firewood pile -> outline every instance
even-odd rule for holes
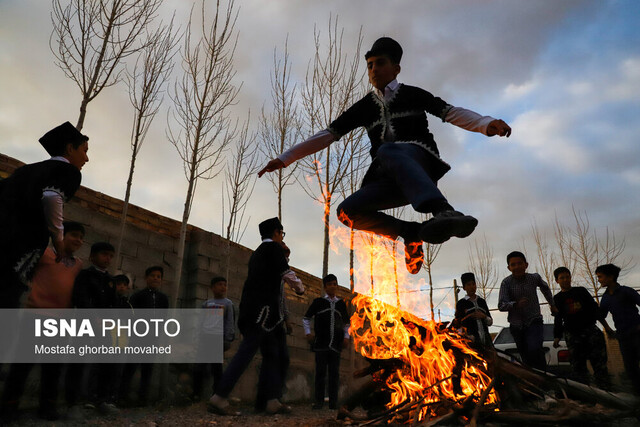
[[[615,425],[640,425],[640,399],[627,393],[614,393],[529,368],[492,353],[486,356],[489,373],[492,379],[484,390],[466,395],[457,395],[456,399],[444,397],[434,401],[431,393],[424,389],[423,399],[414,397],[392,407],[388,407],[390,391],[386,387],[387,378],[403,368],[401,361],[393,359],[385,360],[368,359],[371,366],[353,374],[357,377],[368,378],[366,382],[347,399],[337,415],[343,425],[370,426],[375,425],[450,426],[482,425],[503,426],[518,424],[523,426],[588,425],[599,426],[610,425],[614,422],[623,423]],[[493,390],[498,394],[498,402],[487,403],[487,398]],[[436,388],[451,380],[451,375],[434,383],[431,387]]]

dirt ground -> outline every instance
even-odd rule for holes
[[[227,417],[207,413],[205,401],[199,403],[183,407],[122,409],[118,416],[105,417],[90,409],[84,409],[85,420],[79,421],[71,421],[64,418],[64,413],[59,421],[45,421],[37,418],[35,407],[22,410],[19,419],[10,425],[21,426],[167,426],[235,426],[250,427],[257,426],[302,427],[337,426],[346,425],[336,420],[336,411],[327,409],[319,410],[312,410],[310,404],[292,404],[292,414],[269,416],[262,414],[253,414],[253,407],[240,405],[235,408],[243,414],[239,416]]]

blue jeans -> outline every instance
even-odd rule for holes
[[[521,326],[511,325],[510,330],[515,341],[519,353],[524,364],[540,370],[546,370],[546,361],[543,346],[543,324],[542,319],[536,319],[528,325]]]
[[[450,207],[429,173],[429,163],[435,161],[424,149],[416,145],[404,143],[399,144],[385,143],[378,149],[375,160],[367,174],[360,189],[345,199],[337,208],[338,217],[346,225],[350,225],[355,229],[367,231],[395,239],[403,234],[414,223],[401,220],[380,211],[410,204],[417,212],[428,213]],[[344,219],[345,214],[348,220]]]

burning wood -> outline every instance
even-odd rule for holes
[[[405,424],[417,426],[454,425],[476,425],[489,422],[510,424],[516,422],[526,425],[552,425],[640,416],[640,401],[634,396],[612,393],[531,369],[496,356],[495,352],[482,356],[469,347],[465,338],[437,323],[426,321],[369,298],[358,295],[353,302],[357,310],[351,319],[356,349],[368,359],[370,366],[356,373],[359,378],[370,375],[371,379],[347,399],[337,417],[362,426],[386,424]],[[464,367],[461,374],[462,396],[453,392],[452,383],[456,361],[455,350],[464,354]],[[353,411],[359,405],[367,410],[367,416],[356,415]]]
[[[348,398],[338,414],[338,419],[358,425],[403,424],[421,426],[482,424],[487,423],[537,425],[554,425],[572,422],[607,420],[640,415],[640,400],[631,396],[611,393],[533,370],[496,356],[495,352],[478,353],[465,338],[443,324],[424,320],[400,308],[401,304],[415,313],[424,312],[424,300],[401,298],[402,286],[408,273],[395,267],[402,264],[401,254],[389,253],[386,248],[386,239],[371,234],[357,244],[355,253],[358,258],[354,272],[355,288],[369,295],[357,294],[352,301],[355,311],[351,319],[351,330],[356,350],[370,362],[370,366],[357,374],[361,377],[370,375],[370,379]],[[350,237],[347,229],[332,229],[332,242],[350,248]],[[368,412],[361,416],[354,411],[360,405]],[[460,379],[461,390],[455,390],[454,380]]]

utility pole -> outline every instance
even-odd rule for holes
[[[457,279],[453,279],[453,283],[454,295],[455,303],[457,306],[458,298],[458,293],[459,291],[457,285]]]

